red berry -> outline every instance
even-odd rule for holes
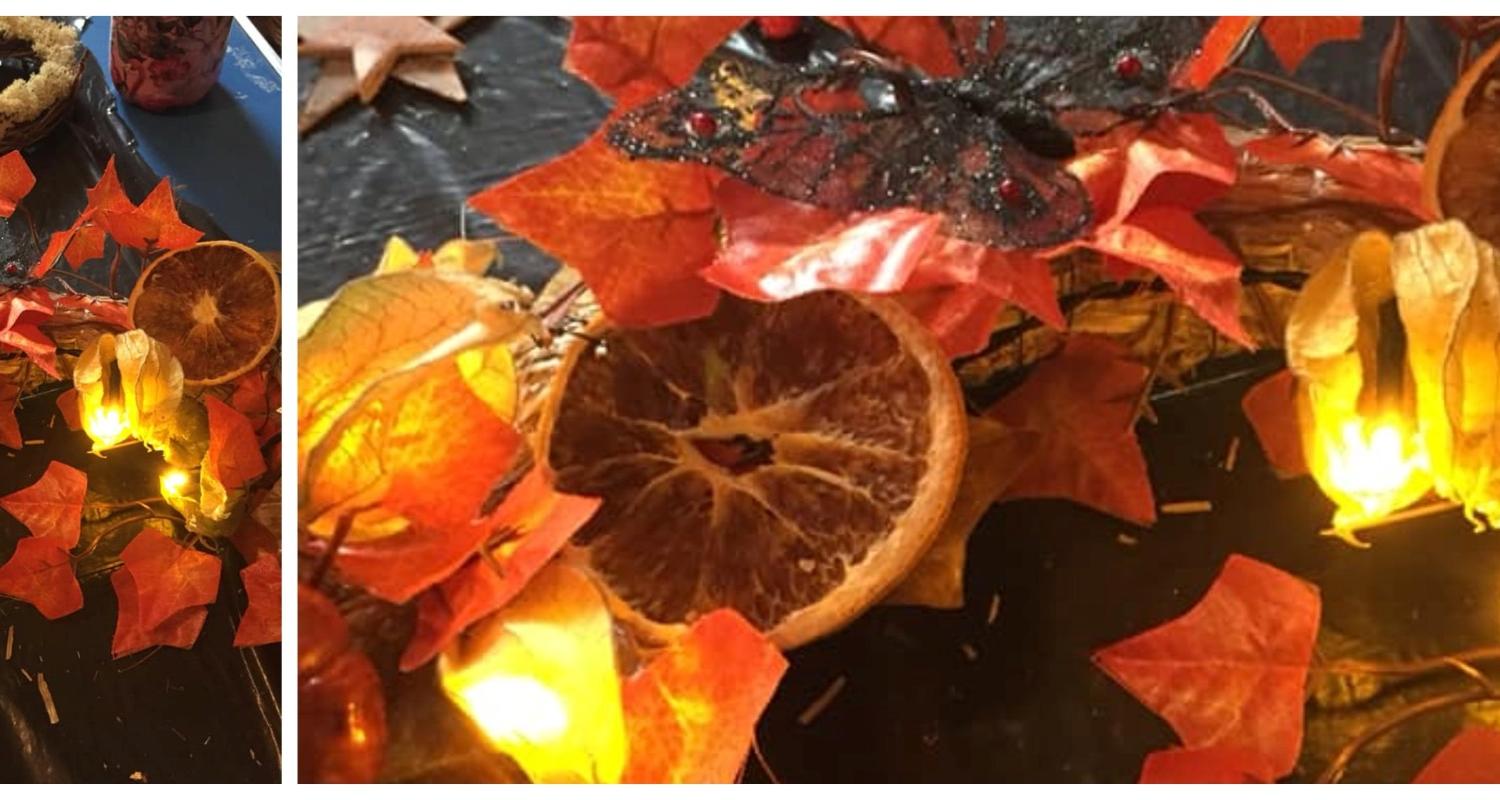
[[[692,135],[701,139],[711,138],[717,130],[718,123],[714,116],[709,111],[697,110],[689,113],[687,117],[687,126]]]
[[[1026,192],[1021,183],[1013,178],[1008,177],[1001,180],[998,186],[998,191],[1002,200],[1009,205],[1015,206],[1023,204],[1026,198]]]
[[[4,272],[7,276],[14,277],[19,276],[23,270],[22,266],[17,262],[12,261],[5,264],[4,267]]]
[[[1139,56],[1132,52],[1125,52],[1118,57],[1114,65],[1114,69],[1118,77],[1125,80],[1133,80],[1139,77],[1143,71],[1144,65]]]
[[[771,40],[780,40],[788,38],[799,32],[802,24],[802,18],[794,16],[762,16],[757,18],[757,23],[763,36]]]

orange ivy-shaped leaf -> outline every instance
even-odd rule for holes
[[[1301,750],[1306,679],[1319,624],[1321,605],[1317,588],[1272,566],[1234,554],[1202,599],[1184,615],[1168,623],[1096,652],[1094,663],[1170,724],[1187,748],[1229,747],[1247,751],[1264,760],[1274,779],[1291,772]]]
[[[112,656],[117,659],[154,646],[168,646],[186,649],[191,647],[197,639],[208,614],[208,606],[200,605],[181,609],[153,628],[147,629],[141,625],[138,587],[129,569],[122,568],[111,574],[111,582],[117,598],[118,614],[111,648]]]
[[[1223,784],[1268,783],[1272,781],[1274,772],[1257,753],[1238,748],[1225,746],[1213,746],[1198,749],[1174,748],[1152,752],[1145,760],[1139,780],[1141,784]]]
[[[418,597],[416,629],[399,664],[403,671],[413,670],[429,661],[472,624],[504,606],[520,593],[532,576],[545,565],[597,509],[600,499],[559,493],[551,485],[543,469],[535,468],[510,491],[490,520],[492,528],[509,532],[505,541],[487,556],[475,555],[456,572]]]
[[[574,16],[563,67],[614,98],[619,108],[627,108],[684,83],[693,75],[702,60],[730,35],[747,21],[749,17],[635,16]]]
[[[57,461],[52,461],[37,482],[26,488],[0,498],[0,508],[8,512],[30,530],[33,536],[53,539],[61,543],[65,550],[77,545],[81,531],[81,518],[88,480],[82,471]]]
[[[1288,370],[1282,370],[1254,385],[1242,398],[1242,410],[1251,425],[1271,467],[1279,477],[1290,478],[1308,474],[1297,411],[1297,384],[1295,376]]]
[[[1374,203],[1403,209],[1423,221],[1433,218],[1422,199],[1423,163],[1394,149],[1379,145],[1357,146],[1346,144],[1327,136],[1286,132],[1272,134],[1252,140],[1243,146],[1246,151],[1265,162],[1317,168]]]
[[[55,308],[86,312],[88,319],[110,325],[123,330],[128,330],[134,327],[130,323],[128,306],[125,302],[108,298],[73,294],[64,294],[55,298]]]
[[[19,150],[13,150],[0,157],[0,218],[9,218],[14,212],[20,202],[35,187],[36,179]]]
[[[575,150],[493,186],[469,199],[472,206],[563,262],[577,268],[610,318],[625,325],[658,325],[700,317],[711,312],[718,292],[698,275],[713,259],[717,245],[710,173],[703,165],[631,160],[616,152],[597,134]]]
[[[1470,725],[1462,730],[1447,743],[1419,773],[1413,782],[1420,784],[1500,784],[1500,730],[1486,726]]]
[[[1072,336],[1060,353],[1040,363],[1020,386],[1000,400],[986,414],[1014,428],[1035,432],[1041,438],[1025,471],[1007,487],[1001,498],[1059,498],[1072,500],[1135,523],[1148,524],[1155,520],[1155,505],[1146,464],[1132,425],[1148,369],[1128,359],[1126,348],[1109,340],[1091,336]]]
[[[59,414],[68,430],[73,431],[81,431],[81,425],[78,392],[76,388],[70,388],[58,395],[55,402]]]
[[[135,583],[137,624],[143,630],[154,630],[184,610],[213,603],[217,596],[221,566],[220,560],[214,556],[180,545],[172,538],[148,526],[142,529],[121,554],[121,561]]]
[[[1205,89],[1228,65],[1241,50],[1246,40],[1255,30],[1260,18],[1245,16],[1221,16],[1207,33],[1199,50],[1185,65],[1175,78],[1174,83],[1189,89]]]
[[[281,566],[279,560],[271,555],[261,555],[254,563],[241,570],[240,577],[248,598],[248,605],[239,623],[233,644],[237,647],[262,645],[282,641],[281,618]]]
[[[0,567],[0,594],[18,598],[31,604],[47,619],[54,620],[77,611],[83,604],[81,589],[74,574],[68,551],[56,538],[32,536],[19,540],[12,558]]]
[[[1287,72],[1295,72],[1305,57],[1321,44],[1331,41],[1357,41],[1363,35],[1362,16],[1292,16],[1288,17],[1266,17],[1262,23],[1261,32],[1270,48]]]
[[[209,426],[209,444],[202,468],[216,478],[225,489],[232,490],[242,488],[263,474],[266,468],[255,432],[248,419],[238,411],[213,396],[206,396],[204,400]]]
[[[56,345],[38,326],[54,315],[54,304],[47,290],[41,286],[32,286],[16,291],[0,291],[0,352],[9,347],[21,351],[46,372],[56,378],[61,377],[56,365]]]
[[[623,781],[647,783],[733,783],[750,748],[756,722],[787,668],[785,657],[758,631],[733,610],[721,609],[699,618],[684,638],[651,660],[644,668],[624,681],[622,692],[629,752]]]
[[[18,421],[15,413],[17,406],[20,392],[19,388],[7,379],[0,379],[0,447],[5,447],[11,449],[21,449],[23,442]]]

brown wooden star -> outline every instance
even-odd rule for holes
[[[299,54],[328,57],[347,56],[351,59],[358,95],[367,104],[373,100],[400,57],[450,55],[462,48],[461,42],[422,17],[301,17],[299,21]]]
[[[347,102],[358,96],[358,82],[350,57],[335,56],[323,59],[319,74],[299,111],[298,124],[300,133],[305,133]],[[416,55],[400,57],[388,74],[391,78],[456,103],[466,103],[467,93],[451,55]],[[445,31],[450,32],[463,25],[470,17],[433,17],[433,23]]]

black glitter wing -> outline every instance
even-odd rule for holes
[[[627,113],[610,128],[610,143],[634,157],[702,162],[716,167],[773,194],[839,211],[867,210],[907,206],[945,215],[948,234],[998,247],[1041,247],[1070,240],[1091,218],[1087,194],[1079,182],[1053,161],[1028,152],[995,118],[978,113],[944,82],[927,81],[876,63],[853,61],[795,69],[723,52],[709,61],[691,83]]]

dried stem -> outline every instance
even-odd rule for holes
[[[1404,17],[1397,17],[1394,21],[1392,31],[1383,52],[1379,68],[1379,79],[1377,99],[1377,117],[1380,125],[1379,134],[1380,141],[1390,144],[1396,142],[1395,129],[1391,124],[1392,114],[1392,100],[1394,92],[1396,73],[1405,51],[1406,35],[1406,22]]]
[[[1481,686],[1476,686],[1457,692],[1432,697],[1405,707],[1399,712],[1365,730],[1342,748],[1316,780],[1320,783],[1334,783],[1340,780],[1353,758],[1364,748],[1390,731],[1411,720],[1431,713],[1481,701],[1500,698],[1491,691]]]
[[[1232,66],[1227,69],[1226,73],[1274,86],[1322,104],[1344,115],[1365,125],[1378,134],[1381,130],[1381,123],[1379,119],[1350,104],[1332,97],[1317,90],[1277,75],[1246,67]]]
[[[1500,645],[1466,650],[1446,655],[1406,662],[1381,662],[1353,659],[1342,659],[1311,667],[1314,671],[1323,672],[1411,676],[1454,668],[1457,661],[1472,669],[1472,665],[1493,662],[1500,664]]]

